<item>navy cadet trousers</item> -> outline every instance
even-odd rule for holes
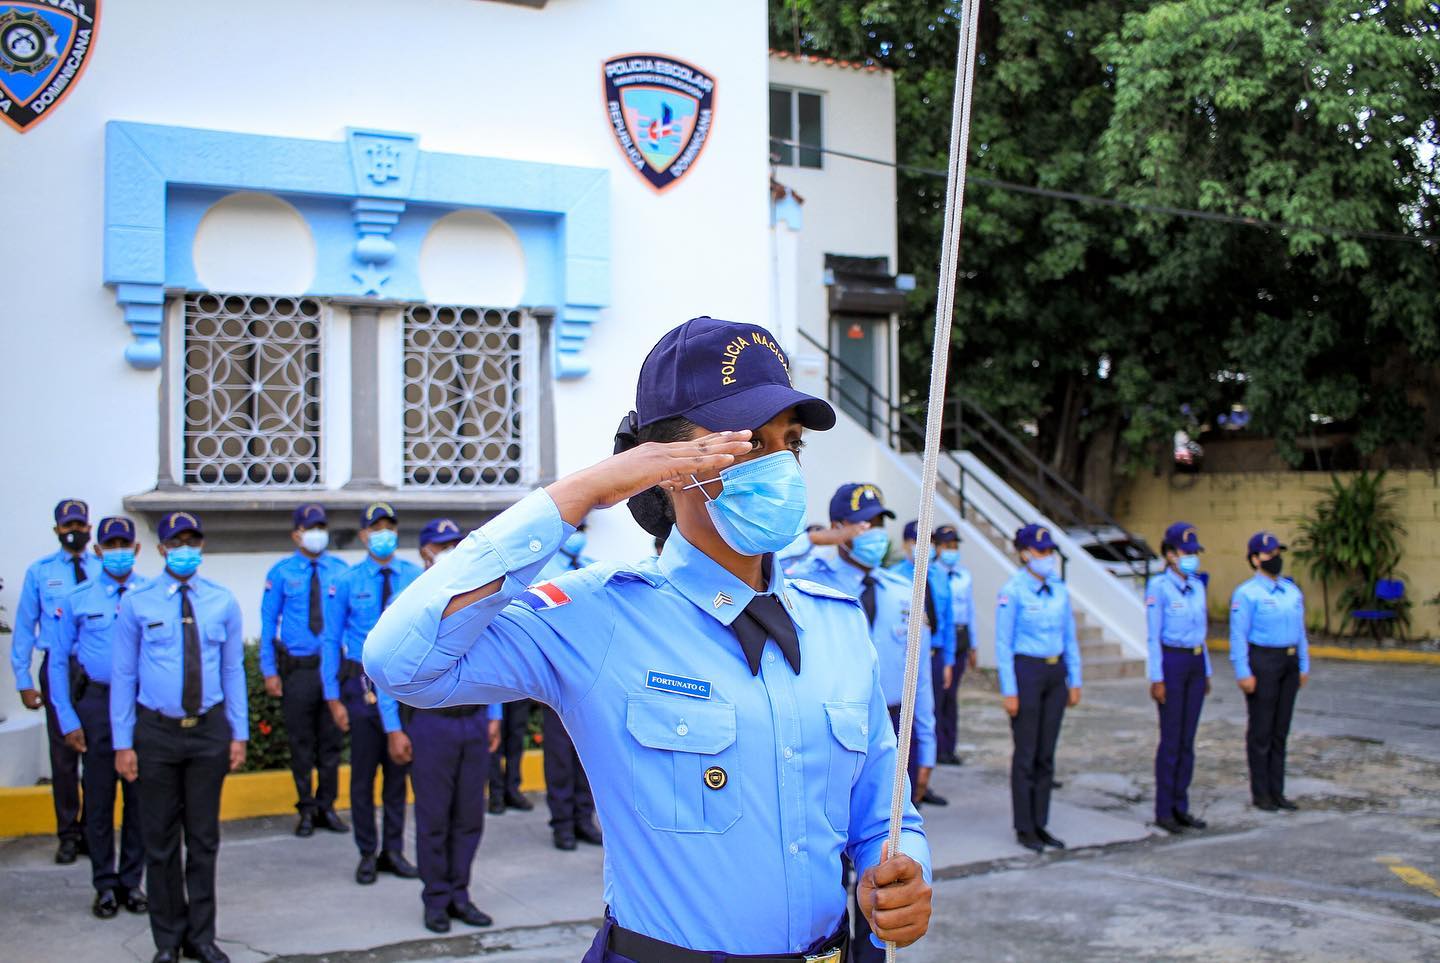
[[[460,706],[449,709],[416,709],[407,726],[413,747],[411,778],[415,796],[417,866],[423,885],[422,900],[427,910],[443,910],[449,905],[461,906],[470,901],[468,890],[472,864],[482,838],[486,805],[485,790],[491,772],[487,715],[483,706]]]
[[[955,755],[958,738],[958,690],[967,666],[969,647],[968,628],[962,626],[957,631],[957,654],[951,686],[943,686],[944,666],[943,651],[938,648],[932,649],[932,680],[935,698],[935,717],[937,753],[940,760]]]
[[[1156,820],[1165,820],[1189,811],[1188,789],[1194,770],[1194,743],[1205,696],[1205,656],[1190,648],[1162,646],[1162,666],[1165,690],[1165,702],[1158,705],[1160,736],[1155,762],[1156,798]]]
[[[1011,771],[1012,808],[1014,827],[1018,833],[1032,834],[1047,826],[1054,771],[1054,754],[1068,698],[1067,671],[1063,659],[1050,660],[1016,654],[1014,658],[1019,710],[1011,722],[1014,748]]]
[[[83,770],[83,784],[86,801],[85,830],[92,868],[92,882],[97,893],[118,888],[127,891],[139,888],[144,867],[145,853],[142,840],[139,807],[139,793],[135,784],[122,779],[115,770],[113,741],[109,710],[109,686],[93,682],[86,683],[85,692],[75,706],[86,741]],[[121,790],[123,806],[118,872],[117,868],[113,819],[117,782]]]
[[[410,767],[395,762],[389,755],[388,740],[377,704],[366,702],[364,681],[358,676],[341,683],[341,695],[349,715],[351,742],[351,765],[350,796],[354,837],[359,853],[371,856],[379,851],[403,852],[406,797],[406,776]],[[377,769],[382,773],[383,836],[377,840],[374,795],[374,782]]]
[[[335,724],[324,698],[317,656],[291,657],[292,663],[299,663],[283,676],[282,710],[291,752],[291,769],[297,792],[297,811],[333,810],[338,793],[338,771],[343,745],[343,734]],[[317,774],[312,791],[312,771]]]
[[[1284,796],[1286,749],[1295,701],[1299,690],[1299,663],[1295,648],[1264,647],[1251,644],[1249,651],[1250,664],[1256,683],[1254,692],[1246,696],[1248,719],[1246,741],[1252,796],[1255,801],[1276,801]]]
[[[489,782],[491,796],[503,799],[514,799],[520,796],[521,766],[525,749],[525,741],[533,704],[531,700],[523,699],[503,704],[501,744],[498,752],[492,756],[490,763]]]
[[[49,663],[50,653],[46,650],[40,670],[40,688],[43,698],[47,724],[48,747],[52,778],[51,790],[57,828],[57,835],[61,840],[70,839],[80,841],[84,836],[83,814],[80,793],[80,755],[66,744],[49,692]]]
[[[543,706],[543,757],[547,804],[551,815],[550,826],[557,836],[573,837],[581,827],[593,827],[594,802],[589,783],[575,747],[558,714],[548,706]]]

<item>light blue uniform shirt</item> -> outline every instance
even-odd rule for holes
[[[1230,619],[1230,657],[1238,680],[1253,676],[1249,660],[1249,647],[1253,645],[1275,648],[1297,647],[1300,672],[1309,673],[1308,640],[1304,623],[1304,596],[1296,584],[1288,578],[1272,579],[1258,572],[1252,578],[1240,584],[1233,592]]]
[[[108,685],[111,680],[112,656],[111,633],[122,598],[121,583],[103,572],[74,590],[62,605],[62,613],[57,625],[57,636],[49,664],[50,697],[56,711],[61,731],[67,734],[82,726],[70,698],[71,675],[69,663],[72,656],[78,659],[87,676],[95,682]],[[149,580],[132,572],[124,584],[125,593],[141,589]]]
[[[876,567],[868,572],[876,578],[876,613],[870,634],[878,659],[880,685],[888,706],[899,705],[902,700],[913,580],[892,571]],[[792,578],[808,579],[830,587],[857,600],[863,590],[862,581],[867,572],[841,558],[835,549],[813,555],[792,573]],[[913,735],[916,742],[918,766],[933,767],[936,763],[936,748],[932,675],[923,664],[916,686]],[[920,617],[922,651],[929,651],[931,634],[922,609]]]
[[[1203,654],[1207,679],[1212,673],[1210,656],[1206,642],[1208,615],[1205,583],[1197,576],[1186,577],[1171,568],[1149,581],[1146,599],[1148,649],[1147,664],[1149,679],[1152,683],[1164,681],[1162,645],[1190,650],[1200,648]]]
[[[77,585],[71,555],[62,549],[34,562],[27,568],[16,608],[12,642],[11,660],[18,691],[36,688],[31,673],[32,651],[48,651],[54,639],[63,601]],[[93,581],[102,570],[99,560],[91,552],[80,555],[88,580]]]
[[[930,648],[942,650],[945,666],[954,666],[956,658],[955,624],[952,608],[951,588],[938,561],[932,559],[928,569],[927,586],[936,611],[937,626],[931,634]],[[913,559],[907,556],[888,567],[888,571],[900,575],[913,583],[914,567]]]
[[[934,564],[934,570],[939,573],[938,581],[947,587],[949,596],[948,605],[950,630],[949,637],[952,641],[952,653],[959,643],[954,641],[959,627],[963,626],[967,629],[969,642],[972,647],[978,643],[974,622],[975,612],[973,576],[967,568],[958,563],[952,569],[937,560]]]
[[[570,556],[563,549],[555,553],[540,571],[537,581],[542,582],[553,579],[568,571],[574,571],[594,564],[594,560],[582,553],[576,556]]]
[[[298,551],[276,564],[267,573],[261,608],[260,660],[262,675],[271,676],[279,674],[275,645],[277,633],[290,655],[302,657],[320,654],[324,636],[311,633],[309,626],[309,607],[312,561],[318,564],[321,587],[322,610],[331,593],[332,588],[350,569],[341,559],[326,553],[313,560]]]
[[[419,576],[421,569],[414,563],[395,557],[382,565],[367,553],[366,558],[352,567],[334,583],[334,592],[326,594],[326,637],[321,652],[321,675],[324,699],[337,701],[340,697],[339,675],[342,658],[358,662],[362,661],[365,638],[380,617],[383,592],[383,568],[391,569],[391,605],[404,588]],[[384,692],[377,692],[376,701],[384,730],[388,733],[402,731],[398,703]]]
[[[996,661],[1002,696],[1018,695],[1014,659],[1016,655],[1044,658],[1063,657],[1066,667],[1068,688],[1080,688],[1082,684],[1081,660],[1068,588],[1062,580],[1052,577],[1042,583],[1022,565],[1001,589],[997,597],[996,630]]]
[[[110,709],[114,749],[132,749],[137,703],[173,719],[183,718],[184,638],[182,630],[180,584],[167,570],[140,589],[125,594],[112,630],[113,653]],[[200,636],[202,659],[202,714],[223,701],[233,740],[248,741],[248,715],[241,612],[233,594],[227,589],[198,575],[190,576],[190,598]]]
[[[547,493],[540,489],[490,522],[420,577],[385,613],[365,644],[365,666],[372,679],[403,701],[425,707],[538,699],[557,709],[583,760],[606,836],[604,898],[621,926],[679,946],[743,954],[793,953],[835,930],[846,909],[840,857],[847,852],[861,871],[877,864],[886,833],[895,764],[895,742],[863,614],[855,603],[822,586],[773,574],[771,585],[796,622],[804,671],[796,675],[773,641],[767,641],[758,676],[752,674],[730,625],[756,593],[673,531],[661,557],[630,565],[600,564],[527,589],[570,531]],[[929,871],[929,853],[918,812],[907,803],[901,848]],[[441,621],[442,611],[453,596],[499,581],[496,593]]]

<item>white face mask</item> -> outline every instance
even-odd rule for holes
[[[329,543],[329,535],[327,530],[316,528],[303,530],[301,537],[301,544],[305,551],[317,555],[325,551]]]

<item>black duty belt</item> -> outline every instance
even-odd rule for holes
[[[822,945],[821,949],[813,953],[798,953],[778,955],[737,955],[693,950],[680,947],[613,925],[609,933],[609,948],[618,954],[640,963],[732,963],[843,963],[846,957],[847,925],[843,919],[840,930]]]
[[[1016,660],[1025,660],[1050,666],[1058,665],[1062,659],[1061,655],[1043,657],[1020,654],[1015,655]]]
[[[1274,646],[1262,645],[1253,642],[1249,643],[1250,653],[1252,660],[1257,653],[1263,653],[1267,655],[1284,656],[1296,656],[1298,652],[1298,646]]]
[[[137,705],[137,716],[157,722],[166,727],[177,729],[188,729],[193,728],[217,713],[223,713],[225,704],[223,700],[197,716],[188,716],[180,718],[172,717],[142,705]]]
[[[286,654],[286,674],[301,669],[317,669],[320,665],[320,657],[318,654],[306,656],[298,656]]]
[[[459,705],[437,708],[419,709],[415,711],[430,713],[448,718],[468,718],[478,713],[485,708],[481,705]]]
[[[1193,655],[1198,656],[1202,655],[1204,650],[1204,646],[1193,646],[1166,641],[1162,641],[1163,647],[1182,651],[1186,651]]]

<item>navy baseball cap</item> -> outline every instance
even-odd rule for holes
[[[55,525],[60,525],[72,521],[79,521],[88,523],[88,506],[84,501],[73,499],[67,499],[58,503],[54,510]]]
[[[689,320],[667,332],[653,348],[642,365],[637,385],[636,406],[639,428],[674,417],[683,417],[711,431],[758,429],[787,408],[795,407],[802,424],[810,430],[829,430],[837,421],[830,403],[792,388],[788,359],[771,333],[758,325],[730,322],[702,316]]]
[[[444,543],[457,542],[463,540],[465,534],[454,520],[447,518],[436,518],[426,523],[419,534],[419,544],[423,546],[434,543]]]
[[[1049,528],[1036,523],[1031,523],[1018,530],[1015,536],[1015,543],[1020,548],[1039,550],[1054,550],[1056,546]]]
[[[918,539],[918,520],[913,520],[906,523],[903,530],[903,537],[905,540],[914,541]]]
[[[1195,527],[1187,522],[1176,522],[1167,528],[1162,541],[1174,547],[1179,551],[1192,554],[1204,551],[1204,547],[1199,542]]]
[[[831,520],[847,523],[869,521],[881,515],[894,519],[896,514],[884,507],[880,490],[874,485],[858,483],[849,483],[839,487],[831,499],[829,511]]]
[[[392,506],[384,502],[375,502],[365,508],[361,514],[361,527],[368,528],[380,520],[387,518],[398,523],[398,517]]]
[[[136,542],[136,530],[132,519],[121,516],[103,518],[99,525],[96,541],[101,544],[107,541],[118,539],[128,542]]]
[[[192,531],[203,537],[203,530],[198,516],[188,512],[179,511],[166,514],[161,519],[157,528],[157,533],[161,542],[167,541],[186,531]]]
[[[1288,547],[1281,543],[1273,533],[1263,531],[1253,534],[1248,542],[1247,555],[1252,555],[1266,553],[1278,550],[1284,550]]]
[[[960,535],[957,529],[953,526],[948,524],[936,527],[932,534],[932,543],[937,544],[941,544],[960,541]]]
[[[293,528],[307,528],[327,524],[327,515],[324,506],[316,503],[307,503],[299,506],[293,511]]]

